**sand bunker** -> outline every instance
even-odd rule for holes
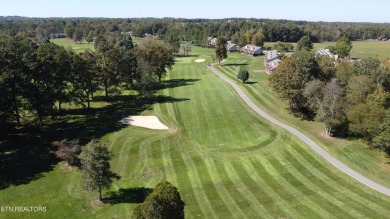
[[[195,60],[195,62],[200,63],[205,61],[205,59],[199,59]]]
[[[161,130],[165,130],[169,129],[167,126],[160,122],[158,118],[155,116],[128,116],[130,117],[123,118],[120,122],[123,124],[127,124],[129,125],[142,127],[152,129]]]

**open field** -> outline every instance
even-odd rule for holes
[[[354,57],[363,58],[372,57],[376,57],[382,60],[390,58],[390,42],[388,41],[353,41],[352,43],[353,47],[351,52],[351,56]],[[325,48],[329,46],[333,46],[337,43],[333,42],[326,42],[322,43],[315,43],[313,44],[314,48],[314,50],[317,50],[321,48]],[[266,48],[267,47],[273,47],[271,46],[275,43],[265,43]],[[295,46],[293,47],[296,48],[296,43],[291,43]]]
[[[74,51],[78,53],[85,51],[87,49],[95,50],[94,49],[94,43],[88,43],[85,41],[80,42],[82,43],[75,43],[72,39],[66,38],[58,38],[56,39],[51,39],[50,41],[65,48],[70,48]],[[141,39],[139,38],[133,38],[133,43],[138,43]]]
[[[92,106],[96,113],[85,116],[74,110],[67,110],[62,117],[65,127],[52,131],[51,139],[67,136],[99,137],[112,143],[110,149],[113,153],[112,169],[123,177],[110,189],[120,197],[109,200],[111,204],[97,204],[97,193],[83,192],[79,173],[75,168],[70,169],[59,163],[36,179],[25,184],[3,188],[0,192],[0,203],[12,206],[47,206],[47,213],[0,213],[0,218],[83,218],[87,213],[90,218],[126,218],[144,197],[138,195],[154,187],[160,180],[168,180],[177,186],[186,204],[185,214],[189,218],[386,218],[390,213],[390,198],[363,186],[337,170],[300,141],[281,129],[270,124],[249,109],[231,88],[207,69],[212,50],[193,47],[193,56],[177,58],[177,63],[165,78],[166,89],[160,90],[157,97],[147,104],[141,103],[128,91],[123,91],[122,96],[107,98],[97,96]],[[367,150],[360,142],[330,139],[321,136],[323,124],[301,121],[287,113],[285,104],[274,97],[267,84],[267,76],[263,72],[262,57],[244,56],[230,53],[224,65],[216,68],[233,79],[239,68],[248,68],[251,74],[250,82],[244,85],[239,82],[251,98],[269,113],[300,130],[311,137],[317,137],[316,142],[358,171],[389,187],[390,183],[390,174],[378,152]],[[118,122],[122,117],[136,114],[157,116],[171,130],[161,131],[123,125]],[[194,63],[198,59],[207,59],[202,63]],[[110,193],[106,192],[104,197],[110,197]],[[383,170],[377,167],[383,163]],[[83,139],[84,144],[89,139]]]
[[[72,39],[66,38],[59,38],[55,39],[51,39],[50,41],[65,48],[70,48],[75,52],[79,53],[84,51],[87,49],[89,49],[94,50],[94,46],[93,42],[88,44],[86,41],[82,41],[81,43],[75,43]]]

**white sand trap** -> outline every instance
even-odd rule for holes
[[[205,61],[205,59],[199,59],[195,60],[195,62],[200,63]]]
[[[142,127],[151,129],[162,130],[168,130],[169,128],[165,125],[159,121],[159,119],[155,116],[130,116],[125,118],[124,118],[120,121],[122,124],[126,124],[134,126]]]

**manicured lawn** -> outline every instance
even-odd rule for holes
[[[85,51],[87,49],[95,50],[94,49],[94,45],[92,41],[92,43],[88,43],[85,41],[84,41],[80,43],[75,43],[72,39],[66,38],[59,38],[57,39],[51,39],[50,41],[58,45],[62,46],[66,48],[70,48],[74,51],[78,53]]]
[[[72,132],[72,136],[83,135],[99,137],[112,143],[110,149],[114,155],[112,162],[112,169],[123,177],[112,186],[112,192],[122,189],[127,196],[152,188],[161,180],[168,180],[177,186],[186,204],[185,214],[187,218],[384,218],[390,215],[390,197],[382,195],[356,182],[327,163],[307,146],[283,130],[267,122],[248,108],[231,87],[209,71],[206,66],[210,61],[212,50],[193,47],[193,56],[177,58],[177,63],[164,80],[168,88],[158,91],[158,97],[146,105],[140,103],[127,91],[121,96],[109,99],[98,96],[93,104],[96,114],[84,116],[70,110],[62,118],[68,122],[63,124],[68,127],[52,138],[59,138]],[[41,177],[26,184],[0,189],[0,205],[21,206],[47,206],[47,213],[8,213],[0,212],[0,218],[127,218],[140,200],[122,197],[111,204],[96,204],[97,193],[83,192],[79,172],[75,168],[70,170],[63,167],[63,163],[59,163],[50,171],[44,173]],[[251,74],[250,83],[243,85],[247,94],[263,108],[277,117],[306,133],[334,154],[340,153],[339,157],[366,173],[365,166],[372,167],[372,176],[378,178],[384,173],[375,168],[377,152],[363,153],[362,143],[355,146],[353,141],[339,140],[321,138],[322,124],[301,121],[288,114],[284,103],[274,98],[267,84],[267,76],[263,72],[262,57],[255,58],[238,54],[230,54],[224,66],[216,67],[223,73],[233,78],[238,68],[248,68]],[[119,125],[119,118],[131,114],[154,115],[171,128],[167,131],[159,131],[136,127]],[[85,126],[85,130],[73,129],[74,125]],[[194,63],[198,58],[207,59],[202,63]],[[104,197],[111,197],[107,190]],[[365,157],[364,161],[358,158]]]
[[[373,57],[380,58],[378,59],[383,60],[389,58],[390,58],[390,42],[388,41],[353,41],[352,43],[353,47],[351,52],[351,56],[354,57],[362,58]],[[313,44],[314,48],[314,52],[315,51],[321,48],[325,48],[329,46],[335,46],[336,42],[325,42],[323,43],[315,43]],[[267,47],[273,47],[271,46],[275,43],[265,43],[266,48]],[[296,48],[296,43],[291,43],[295,46],[293,47]]]

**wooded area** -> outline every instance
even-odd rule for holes
[[[290,107],[290,111],[310,120],[315,118],[319,121],[324,122],[326,127],[325,131],[326,135],[338,136],[361,137],[367,140],[370,145],[384,150],[389,153],[390,151],[390,130],[389,126],[390,106],[390,66],[388,61],[381,61],[375,58],[371,58],[363,59],[357,62],[351,62],[347,59],[340,59],[336,62],[331,58],[327,56],[315,56],[313,52],[306,50],[301,50],[289,57],[284,57],[276,71],[270,77],[270,83],[280,97],[288,101]]]

